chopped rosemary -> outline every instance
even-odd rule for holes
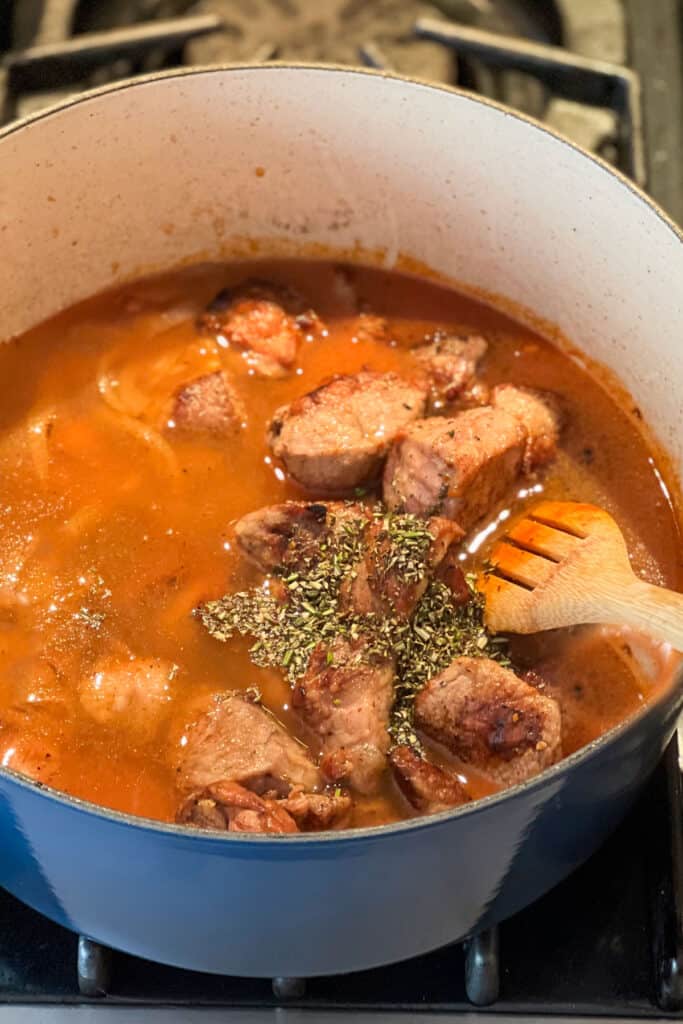
[[[236,633],[253,637],[250,656],[256,666],[283,668],[292,683],[305,672],[312,652],[319,643],[342,638],[365,641],[366,657],[392,657],[396,663],[395,698],[389,731],[395,743],[420,748],[412,723],[414,698],[426,681],[443,670],[456,656],[487,656],[508,664],[503,639],[488,635],[483,624],[483,603],[468,578],[472,599],[464,605],[456,604],[448,587],[438,580],[430,581],[410,620],[396,614],[356,613],[341,599],[344,580],[354,579],[358,564],[368,554],[372,561],[373,580],[379,587],[388,576],[412,585],[424,579],[433,538],[427,521],[411,515],[391,515],[378,505],[370,514],[346,515],[332,522],[323,542],[313,551],[296,550],[277,574],[286,591],[286,600],[276,597],[267,584],[211,601],[197,610],[202,622],[212,636],[226,642]],[[325,664],[334,665],[334,654],[328,648]],[[365,542],[369,530],[373,530],[371,551]]]

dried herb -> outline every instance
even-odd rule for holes
[[[345,518],[337,525],[332,522],[329,538],[318,546],[318,557],[297,553],[296,563],[302,562],[302,568],[279,576],[286,590],[286,600],[280,600],[272,594],[268,581],[261,587],[231,595],[208,603],[199,609],[199,617],[212,636],[225,642],[235,633],[255,637],[255,642],[250,649],[251,660],[260,667],[278,666],[285,669],[291,682],[304,673],[312,650],[319,642],[333,639],[345,632],[339,607],[339,591],[343,580],[363,554],[362,537],[367,525],[367,519]]]
[[[483,602],[470,581],[471,599],[466,605],[456,604],[448,587],[440,581],[432,581],[418,605],[410,623],[393,623],[390,637],[397,662],[394,705],[390,727],[392,737],[397,744],[418,745],[412,724],[414,699],[427,681],[445,669],[454,658],[462,656],[476,657],[484,656],[509,665],[505,639],[488,634],[483,623]]]
[[[406,583],[415,583],[423,579],[426,569],[426,563],[434,538],[429,529],[428,521],[420,519],[414,515],[385,513],[380,509],[375,509],[375,519],[381,521],[381,529],[376,539],[376,555],[373,559],[373,568],[381,583],[381,578],[392,574]]]
[[[345,608],[340,600],[340,589],[366,552],[366,536],[372,523],[381,526],[373,538],[373,571],[376,577],[393,574],[410,584],[423,580],[433,538],[427,521],[411,515],[391,515],[378,505],[371,516],[345,516],[336,523],[331,519],[329,532],[315,552],[296,551],[296,570],[282,569],[278,577],[285,589],[285,600],[272,592],[268,579],[262,586],[211,601],[198,610],[199,617],[212,636],[225,642],[237,633],[255,638],[249,652],[255,665],[282,668],[292,683],[305,672],[311,653],[319,643],[341,638],[364,639],[366,656],[392,657],[396,664],[395,699],[390,726],[393,741],[420,747],[412,723],[414,698],[427,680],[440,672],[457,656],[487,656],[507,664],[504,640],[488,634],[483,624],[483,605],[470,580],[471,600],[464,605],[456,604],[447,585],[431,580],[410,621],[396,615],[358,614]],[[325,659],[332,666],[335,657],[330,649]]]

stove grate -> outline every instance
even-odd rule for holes
[[[619,163],[630,177],[643,187],[646,183],[646,174],[642,125],[640,77],[628,67],[579,55],[565,49],[427,18],[416,21],[415,30],[418,36],[441,42],[455,49],[458,54],[473,56],[500,69],[527,72],[544,82],[555,94],[576,102],[614,110],[619,116]]]

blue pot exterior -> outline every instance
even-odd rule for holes
[[[683,698],[680,686],[640,716],[531,783],[459,811],[393,827],[320,836],[242,838],[179,830],[105,812],[38,787],[6,772],[0,772],[0,825],[4,839],[0,868],[0,882],[16,896],[64,926],[116,948],[157,961],[203,971],[246,976],[307,976],[347,972],[407,958],[456,940],[508,916],[543,894],[586,859],[620,821],[656,764],[673,731]]]
[[[511,915],[553,887],[592,854],[623,817],[651,773],[670,738],[683,701],[683,679],[637,717],[526,785],[452,812],[384,828],[309,836],[246,836],[205,833],[147,822],[103,810],[50,791],[0,767],[0,884],[29,905],[68,928],[135,955],[196,970],[253,977],[306,976],[350,972],[408,958],[462,938]],[[673,228],[645,204],[633,220],[645,241],[658,234],[668,239]],[[502,125],[515,114],[480,104],[458,122],[463,133],[486,111],[486,123]],[[593,198],[580,178],[574,179],[567,149],[567,187],[581,192],[577,213]],[[456,137],[446,113],[442,114],[443,148]],[[667,268],[668,243],[652,247],[659,265]],[[417,105],[435,88],[416,84],[411,94]],[[377,98],[378,126],[384,125],[390,109]],[[670,275],[649,270],[648,279],[670,285]],[[559,282],[567,277],[565,262],[556,259]],[[673,443],[674,419],[662,436]],[[543,207],[553,191],[539,187]],[[183,87],[193,97],[191,70]],[[519,164],[531,159],[520,143]],[[550,138],[544,128],[529,141]],[[26,209],[37,208],[32,188]],[[632,187],[623,182],[620,194],[629,196]],[[152,89],[151,78],[134,87]],[[594,207],[607,208],[608,196]],[[41,211],[40,230],[48,223]],[[675,366],[673,355],[662,367]],[[88,115],[96,125],[96,107]]]

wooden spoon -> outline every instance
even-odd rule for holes
[[[642,581],[632,569],[623,535],[613,518],[601,508],[587,504],[556,502],[544,502],[536,506],[495,545],[490,558],[491,570],[481,574],[478,585],[486,600],[485,623],[493,631],[527,633],[588,623],[607,623],[631,626],[683,652],[683,595]]]

